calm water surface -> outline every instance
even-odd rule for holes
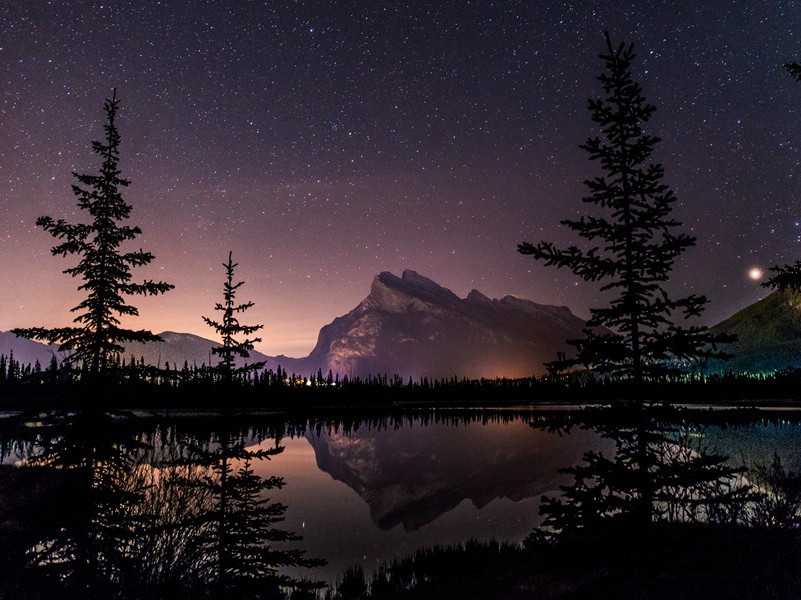
[[[411,423],[395,428],[360,428],[351,434],[336,430],[321,432],[307,431],[303,437],[284,441],[285,453],[257,467],[259,473],[283,475],[288,484],[274,497],[289,506],[286,525],[304,536],[304,547],[312,554],[327,559],[329,564],[320,570],[322,578],[333,579],[351,564],[362,564],[368,571],[381,562],[428,545],[458,543],[471,538],[521,541],[539,521],[537,510],[542,494],[555,494],[565,478],[557,472],[560,467],[578,462],[585,449],[605,444],[596,433],[586,432],[560,436],[535,429],[521,419],[506,423],[432,424]]]
[[[557,470],[578,463],[583,453],[591,449],[612,449],[611,443],[595,432],[574,427],[569,434],[555,433],[533,426],[525,416],[484,420],[464,418],[438,422],[411,418],[395,422],[368,421],[343,423],[240,425],[222,436],[212,420],[192,425],[179,421],[104,433],[104,439],[113,443],[117,435],[133,457],[131,474],[149,473],[155,490],[162,483],[157,475],[177,462],[191,462],[192,448],[203,447],[209,452],[235,439],[250,451],[284,448],[269,459],[252,461],[255,473],[263,478],[282,477],[286,485],[264,494],[286,506],[282,527],[302,535],[304,540],[290,544],[304,548],[309,556],[326,559],[327,564],[303,575],[333,582],[350,565],[360,564],[369,572],[381,563],[428,545],[457,543],[473,538],[519,542],[539,523],[538,508],[541,496],[558,494],[558,486],[567,480]],[[707,428],[703,439],[710,449],[728,454],[735,463],[766,462],[776,450],[790,468],[801,470],[801,426],[789,423]],[[70,436],[66,429],[30,426],[25,434],[5,435],[2,439],[4,473],[34,463],[48,441]],[[29,482],[19,484],[25,494],[46,493]],[[104,443],[92,441],[93,452]]]

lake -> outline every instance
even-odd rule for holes
[[[22,565],[24,551],[53,539],[73,525],[70,511],[81,512],[70,497],[91,501],[79,478],[68,475],[85,467],[89,456],[99,470],[104,491],[137,491],[136,499],[119,505],[136,515],[155,514],[180,531],[182,510],[200,514],[207,499],[195,502],[192,490],[199,490],[214,457],[228,456],[234,474],[249,454],[271,454],[248,461],[255,476],[266,482],[281,478],[284,483],[264,490],[261,496],[284,505],[280,527],[304,538],[276,546],[303,549],[309,557],[325,559],[326,564],[309,570],[290,568],[287,573],[333,582],[351,565],[361,565],[368,573],[384,562],[433,544],[454,544],[474,538],[521,542],[540,521],[538,509],[542,495],[559,495],[559,485],[569,481],[558,469],[578,463],[585,451],[593,449],[611,453],[614,444],[595,431],[574,427],[569,431],[550,432],[541,421],[520,413],[465,413],[461,415],[332,420],[285,419],[279,416],[224,423],[215,418],[163,420],[108,419],[102,423],[75,423],[73,419],[45,420],[6,427],[2,436],[3,471],[0,498],[10,514],[18,503],[28,507],[43,503],[41,511],[20,510],[12,516],[18,547],[8,549]],[[709,426],[703,433],[703,445],[728,455],[734,464],[766,463],[776,451],[790,469],[801,470],[801,426],[793,422],[775,420],[736,426]],[[171,539],[166,534],[148,551],[154,561],[160,551],[172,556],[187,549],[186,536],[177,540],[175,548],[164,549]],[[195,478],[178,497],[167,489],[187,480],[187,474]],[[108,465],[118,465],[115,472],[104,474]]]

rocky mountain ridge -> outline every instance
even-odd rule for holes
[[[570,352],[569,339],[583,337],[584,322],[566,307],[545,305],[512,296],[493,300],[474,289],[464,298],[414,271],[405,270],[400,277],[384,271],[374,278],[368,295],[351,311],[321,328],[316,345],[308,357],[267,356],[254,350],[247,362],[265,361],[265,368],[275,370],[278,365],[290,372],[305,375],[331,371],[341,376],[358,377],[380,374],[436,378],[455,377],[524,377],[545,372],[544,362],[553,360],[559,351]],[[192,366],[213,363],[217,359],[210,351],[218,342],[191,334],[167,331],[159,334],[165,341],[161,343],[129,344],[122,356],[127,359],[131,356],[154,365],[181,367],[185,362]],[[17,338],[9,332],[0,334],[0,354],[14,348],[26,351],[16,357],[24,363],[39,359],[44,365],[56,351],[55,347]]]
[[[386,271],[374,277],[369,295],[354,309],[321,329],[316,346],[302,363],[306,370],[320,370],[355,376],[383,373],[415,377],[520,377],[544,373],[543,363],[554,359],[558,351],[571,351],[565,340],[582,337],[584,322],[566,307],[543,305],[511,296],[491,299],[474,289],[463,299],[435,282],[408,269],[399,277]]]

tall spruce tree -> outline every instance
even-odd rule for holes
[[[599,77],[605,97],[588,101],[592,120],[600,128],[602,137],[591,136],[581,147],[593,162],[597,160],[605,174],[585,181],[590,193],[582,201],[598,208],[595,214],[561,222],[591,244],[587,250],[572,245],[563,250],[548,242],[519,244],[518,251],[552,266],[565,267],[584,280],[602,283],[600,290],[613,296],[608,306],[593,309],[582,339],[569,342],[577,348],[576,358],[559,357],[550,367],[559,370],[579,365],[635,384],[637,391],[632,413],[627,418],[632,423],[631,434],[614,460],[606,461],[588,455],[585,466],[577,467],[576,492],[582,494],[587,478],[599,483],[587,492],[592,496],[598,489],[617,489],[622,474],[626,474],[623,497],[630,499],[618,508],[640,528],[651,526],[660,489],[661,453],[664,427],[648,416],[640,384],[680,370],[681,362],[697,363],[710,358],[728,358],[727,354],[718,349],[718,344],[734,341],[732,336],[711,334],[705,327],[677,325],[675,319],[700,316],[707,299],[697,295],[672,300],[665,287],[677,257],[696,243],[694,238],[677,230],[682,225],[672,214],[676,198],[664,181],[664,167],[649,160],[659,138],[644,133],[643,128],[656,109],[646,101],[641,88],[632,78],[631,66],[635,56],[632,44],[614,46],[606,33],[606,52],[600,55],[606,69]],[[560,519],[558,506],[551,504],[544,509]],[[717,471],[703,474],[702,479],[715,478]],[[687,469],[677,463],[673,465],[689,476]]]
[[[648,161],[659,138],[644,133],[642,127],[653,115],[655,107],[647,102],[639,85],[632,79],[631,64],[635,57],[633,45],[614,46],[606,33],[607,52],[599,56],[607,68],[599,78],[605,98],[588,100],[592,120],[601,129],[602,137],[591,137],[581,146],[593,161],[598,161],[605,174],[585,181],[590,193],[582,201],[598,208],[598,214],[561,222],[594,245],[585,251],[576,246],[560,249],[550,242],[519,244],[518,251],[552,266],[565,267],[584,280],[604,282],[600,290],[616,294],[607,307],[592,309],[584,339],[570,341],[578,349],[576,358],[558,360],[550,365],[558,370],[579,364],[636,383],[671,372],[670,361],[696,361],[727,356],[717,349],[717,344],[731,340],[728,336],[713,335],[701,326],[682,327],[674,323],[675,314],[680,312],[686,318],[700,316],[707,299],[695,294],[678,300],[671,299],[664,287],[669,278],[675,259],[695,243],[694,237],[676,231],[681,224],[671,214],[676,197],[663,181],[664,167]]]
[[[119,166],[120,136],[115,122],[119,106],[115,89],[112,98],[105,101],[104,108],[107,119],[105,126],[105,142],[92,141],[92,150],[103,159],[99,175],[73,173],[78,183],[71,187],[78,200],[78,208],[90,217],[90,222],[73,224],[47,216],[40,217],[36,223],[60,242],[50,250],[52,254],[61,256],[76,255],[80,257],[78,265],[63,272],[82,280],[79,290],[86,292],[86,298],[71,311],[79,313],[73,321],[77,326],[51,329],[41,327],[14,329],[15,335],[59,345],[60,350],[71,352],[68,361],[88,364],[89,372],[94,375],[105,371],[113,357],[123,351],[122,343],[162,341],[150,331],[123,329],[119,317],[138,316],[137,308],[127,303],[124,296],[162,294],[173,288],[171,284],[146,280],[141,283],[133,283],[131,269],[149,264],[155,256],[143,250],[124,252],[121,247],[141,234],[140,227],[121,224],[129,218],[132,208],[122,197],[120,189],[129,186],[130,181],[121,177]]]
[[[255,305],[252,301],[236,305],[236,291],[243,285],[244,281],[233,283],[234,273],[238,263],[232,263],[232,253],[229,252],[228,261],[222,264],[226,270],[226,279],[223,286],[223,303],[215,304],[215,310],[222,312],[222,321],[216,321],[204,316],[203,320],[221,336],[223,345],[212,348],[212,353],[221,356],[218,366],[224,381],[230,383],[236,377],[246,376],[249,372],[259,369],[264,366],[264,362],[251,363],[238,368],[235,367],[236,356],[248,359],[250,351],[254,349],[254,344],[260,342],[261,338],[257,337],[250,339],[246,337],[263,328],[262,324],[249,326],[241,324],[236,316]],[[236,336],[247,336],[242,340],[238,340]]]

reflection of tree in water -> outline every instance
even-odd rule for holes
[[[201,490],[210,497],[209,508],[197,516],[196,522],[201,525],[199,540],[206,584],[214,591],[214,597],[233,595],[250,598],[282,598],[284,588],[303,588],[315,585],[301,583],[279,572],[279,568],[292,566],[315,567],[323,562],[307,558],[302,550],[277,548],[274,544],[301,540],[293,533],[276,527],[284,518],[286,507],[263,496],[266,491],[283,488],[285,480],[277,476],[261,477],[253,471],[254,460],[267,460],[283,451],[277,440],[274,447],[269,449],[247,450],[242,434],[224,431],[214,435],[214,443],[205,447],[193,446],[191,460],[209,470],[203,477],[185,483],[188,487]]]
[[[14,575],[34,590],[46,596],[48,588],[59,589],[59,597],[112,597],[126,577],[132,558],[129,549],[146,524],[135,508],[142,497],[142,490],[129,484],[127,479],[132,467],[134,454],[139,444],[134,436],[111,434],[110,419],[103,415],[85,412],[69,419],[63,418],[48,422],[32,443],[39,451],[28,458],[23,470],[53,482],[55,494],[49,494],[41,499],[58,502],[57,510],[41,504],[28,506],[20,519],[35,520],[40,513],[53,516],[34,544],[24,551],[29,572]]]
[[[545,517],[542,527],[535,531],[532,540],[554,540],[557,536],[601,528],[609,524],[631,526],[634,532],[646,533],[643,529],[657,521],[676,523],[735,523],[742,519],[748,502],[753,499],[751,489],[743,478],[743,470],[727,464],[728,457],[708,452],[703,443],[702,428],[682,422],[677,413],[670,413],[675,419],[671,421],[650,415],[640,410],[602,410],[590,414],[588,422],[582,425],[596,430],[615,443],[615,452],[610,456],[595,450],[585,452],[582,464],[560,470],[574,477],[572,483],[561,487],[562,497],[544,497],[540,511]],[[554,420],[536,424],[560,429],[560,424]]]
[[[277,547],[300,538],[277,527],[287,507],[264,498],[266,491],[284,486],[283,478],[260,476],[253,471],[253,462],[270,458],[284,449],[277,444],[268,450],[247,451],[244,436],[235,432],[185,438],[170,428],[158,428],[151,434],[134,433],[115,425],[107,416],[86,414],[47,426],[32,444],[37,450],[16,472],[40,472],[40,478],[49,480],[58,472],[59,517],[48,523],[46,530],[25,541],[25,569],[0,584],[0,599],[7,593],[48,598],[57,590],[59,598],[114,598],[193,597],[282,598],[289,590],[314,588],[314,584],[296,581],[278,572],[284,566],[315,566],[321,562],[306,558],[302,550]],[[29,507],[17,520],[35,520],[38,511]],[[23,547],[14,550],[21,557]]]

